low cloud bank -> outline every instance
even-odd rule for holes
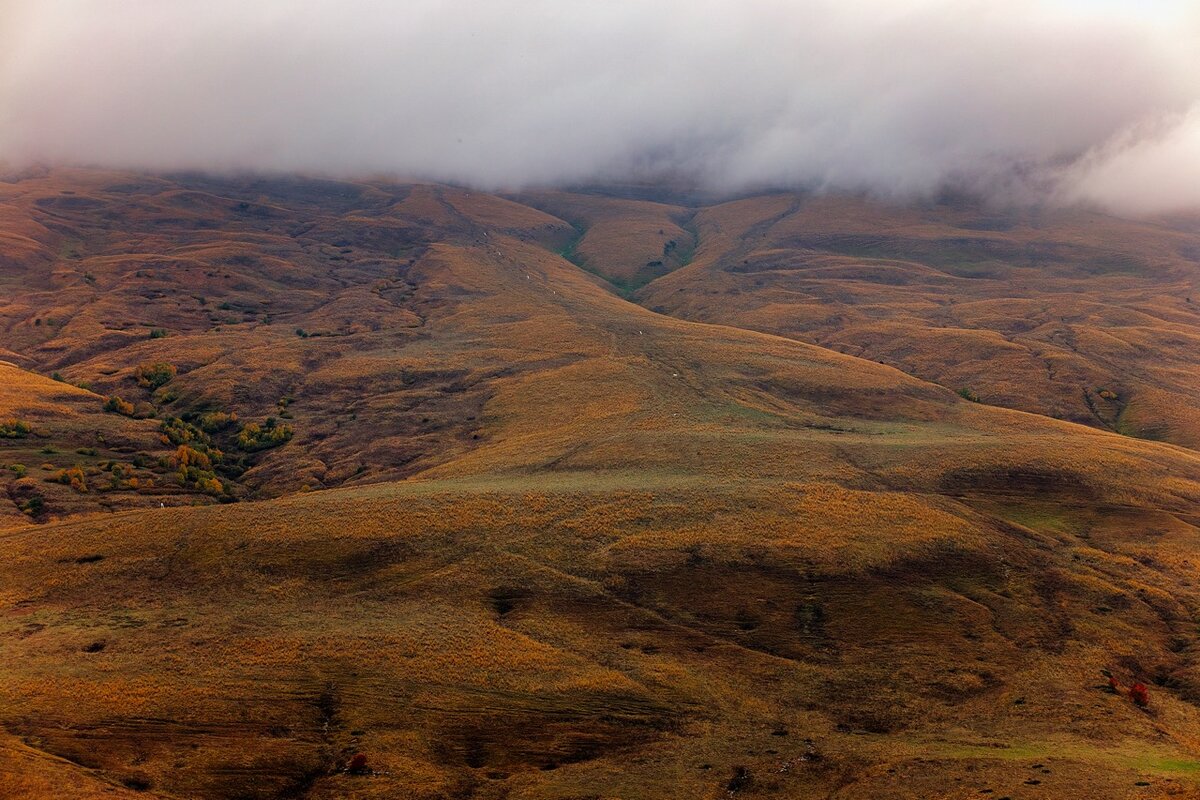
[[[343,174],[384,173],[502,188],[680,174],[722,191],[786,184],[910,197],[954,185],[1008,200],[1090,201],[1124,213],[1156,213],[1200,206],[1200,17],[1166,3],[1157,12],[1072,0],[915,0],[903,4],[885,0],[501,0],[311,1],[233,0],[0,0],[0,159],[10,163],[77,163],[149,169],[276,170]]]

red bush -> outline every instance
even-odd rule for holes
[[[367,768],[367,758],[365,754],[361,753],[356,753],[350,760],[348,768],[350,772],[357,773],[365,772]]]
[[[1147,706],[1149,702],[1149,696],[1148,689],[1145,684],[1139,682],[1134,684],[1130,687],[1129,694],[1132,701],[1137,705],[1141,707]]]

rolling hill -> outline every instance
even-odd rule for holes
[[[1200,594],[1192,561],[1200,535],[1190,290],[1200,235],[1183,220],[1134,223],[1075,212],[986,211],[959,200],[916,209],[776,193],[726,202],[547,190],[503,197],[441,185],[62,170],[17,175],[1,185],[0,415],[18,435],[0,441],[11,503],[0,521],[0,796],[263,798],[1200,797]],[[1122,686],[1149,684],[1147,706],[1110,687],[1105,670]]]

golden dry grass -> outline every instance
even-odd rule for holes
[[[176,179],[64,170],[0,185],[5,235],[32,243],[3,263],[0,344],[19,366],[0,365],[0,419],[28,418],[39,439],[0,440],[0,455],[21,447],[51,506],[38,525],[12,507],[0,528],[0,796],[263,798],[1089,797],[1200,796],[1200,677],[1197,642],[1200,456],[1187,447],[1137,438],[1159,424],[1161,436],[1188,445],[1191,328],[1186,308],[1165,299],[1189,273],[1177,254],[1188,233],[1075,217],[1010,226],[949,208],[894,210],[845,199],[807,200],[780,193],[701,209],[550,191],[506,199],[445,187],[258,178]],[[236,428],[213,435],[241,464],[228,477],[244,502],[220,506],[193,492],[163,497],[199,506],[164,509],[144,491],[110,494],[42,480],[81,458],[84,471],[115,454],[78,455],[87,435],[170,459],[156,421],[102,413],[102,395],[122,394],[162,417],[234,412],[247,424],[275,416],[295,432],[287,443],[258,453],[236,452]],[[583,228],[572,253],[618,285],[671,234],[699,237],[638,298],[704,325],[640,308],[561,256]],[[954,276],[963,230],[1000,248],[991,278]],[[1148,710],[1106,690],[1101,671],[1152,685]],[[163,362],[177,371],[161,389],[137,385],[137,365]],[[1090,402],[1089,427],[1047,417]],[[962,400],[962,389],[1040,415]],[[1032,248],[1053,245],[1040,268],[1021,262]],[[354,752],[368,755],[367,775],[344,771]],[[1111,254],[1135,248],[1140,272]],[[91,392],[43,377],[56,369]],[[1085,294],[1082,262],[1100,287]]]
[[[1200,310],[1192,296],[1199,273],[1200,233],[1179,221],[1132,222],[1081,212],[1016,212],[949,203],[921,208],[890,208],[851,198],[807,198],[777,195],[736,201],[699,210],[694,220],[702,242],[693,263],[639,291],[638,301],[672,315],[778,333],[888,364],[954,389],[969,388],[985,402],[1192,446],[1200,442],[1195,358]],[[1102,389],[1117,395],[1110,401],[1095,398]]]
[[[601,482],[590,476],[384,484],[253,504],[134,513],[41,527],[5,537],[3,662],[5,726],[34,746],[115,781],[141,780],[169,796],[276,796],[304,789],[311,797],[566,796],[600,788],[612,796],[719,797],[737,767],[746,767],[763,796],[825,796],[840,786],[852,796],[956,785],[1019,794],[1031,776],[1057,797],[1079,784],[1096,797],[1126,797],[1139,781],[1191,797],[1200,716],[1189,700],[1199,686],[1191,665],[1191,569],[1167,555],[1186,551],[1199,534],[1175,514],[1144,509],[1068,512],[1075,533],[1056,523],[1064,505],[1018,498],[966,500],[760,480],[722,486],[635,474]],[[1150,713],[1101,690],[1100,668],[1156,681]],[[338,770],[354,751],[368,752],[376,774],[355,778]],[[1140,557],[1164,525],[1174,541],[1153,564]]]

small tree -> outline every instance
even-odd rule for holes
[[[35,494],[21,504],[20,509],[23,513],[31,517],[37,517],[42,514],[45,509],[45,501],[43,495]]]
[[[87,493],[88,491],[85,474],[83,470],[78,464],[73,467],[61,470],[56,474],[55,479],[60,483],[68,485],[78,493]]]

